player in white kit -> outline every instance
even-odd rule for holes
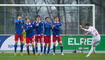
[[[99,44],[100,40],[100,35],[96,29],[97,28],[95,28],[89,25],[91,24],[88,23],[84,26],[86,26],[86,29],[81,26],[83,25],[80,25],[80,28],[88,33],[84,34],[85,36],[89,33],[91,33],[93,37],[92,40],[92,45],[91,49],[87,55],[85,56],[88,57],[90,56],[92,52],[95,53],[95,46],[97,46]]]

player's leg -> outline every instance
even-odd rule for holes
[[[63,53],[63,47],[62,40],[61,36],[58,36],[58,40],[60,44],[61,54],[61,55],[65,55]]]
[[[44,36],[44,43],[45,41],[44,50],[44,55],[46,55],[46,54],[47,42],[48,38],[47,40],[47,36]]]
[[[94,47],[95,46],[97,46],[100,42],[100,38],[101,40],[100,36],[98,36],[95,38],[96,42],[94,43]],[[93,51],[94,55],[95,53],[95,47],[94,48]]]
[[[35,49],[34,42],[32,42],[32,46],[33,50],[32,48],[33,52],[34,57],[35,55]]]
[[[34,41],[34,37],[31,37],[31,41],[32,45],[33,54],[35,57],[35,50]]]
[[[95,41],[97,42],[94,42],[93,46],[97,46],[98,44],[99,46],[100,41]],[[94,47],[93,52],[95,55],[95,47]]]
[[[37,56],[38,50],[38,46],[37,45],[39,37],[39,36],[36,35],[35,38],[35,51]]]
[[[15,46],[14,44],[15,50],[15,54],[17,51],[17,45],[18,41],[15,41]]]
[[[53,36],[53,55],[55,55],[56,43],[56,36]]]
[[[88,55],[85,56],[88,57],[92,54],[92,53],[94,49],[95,46],[92,45],[92,46],[88,54]]]
[[[95,55],[95,48],[94,46],[93,52]]]
[[[48,43],[48,48],[47,53],[49,56],[50,50],[51,43]]]
[[[48,49],[47,54],[49,55],[51,43],[51,36],[49,36],[48,39]]]
[[[15,35],[15,40],[14,51],[15,52],[14,54],[16,57],[17,47],[18,39],[18,35],[16,33]]]
[[[86,56],[87,57],[89,57],[93,52],[95,46],[94,45],[94,40],[93,42],[94,38],[92,38],[92,44],[91,48],[89,52]]]
[[[47,43],[45,43],[44,50],[44,55],[46,55],[46,53]]]
[[[41,51],[40,55],[42,55],[43,49],[43,35],[40,35],[40,50],[41,48],[40,53]]]
[[[93,38],[92,42],[92,46],[90,51],[89,51],[88,55],[85,56],[88,57],[93,53],[95,53],[95,46],[97,46],[98,45],[100,41],[100,37],[98,38]]]
[[[29,40],[31,39],[27,38],[26,38],[27,50],[27,55],[30,55],[29,46]]]
[[[20,35],[20,39],[21,45],[20,46],[21,50],[20,51],[20,55],[24,55],[22,54],[23,50],[24,43],[23,40],[23,35]]]

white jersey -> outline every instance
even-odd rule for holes
[[[100,40],[100,35],[96,29],[97,28],[95,28],[91,26],[90,25],[89,29],[83,29],[86,31],[92,34],[93,36],[93,41],[95,39],[96,40]]]

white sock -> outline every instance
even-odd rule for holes
[[[87,56],[90,56],[94,49],[94,47],[92,46],[90,51],[89,52]]]

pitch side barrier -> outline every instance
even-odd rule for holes
[[[87,36],[83,36],[82,34],[61,34],[63,44],[64,52],[66,53],[67,51],[67,53],[75,51],[80,52],[82,51],[82,45],[84,40],[85,40],[84,45],[84,49],[83,50],[84,52],[88,52],[89,51],[91,47],[92,37],[91,35]],[[0,34],[0,52],[14,52],[14,42],[15,44],[14,39],[14,35],[12,34]],[[101,40],[99,45],[95,48],[97,52],[98,54],[98,52],[101,53],[105,52],[105,34],[101,34]],[[56,44],[57,42],[56,46],[58,46],[56,48],[57,52],[60,52],[60,48],[59,47],[60,45],[57,41]],[[18,45],[18,49],[17,49],[19,52],[20,48],[20,42]],[[24,46],[24,52],[26,52],[26,43]],[[51,50],[53,47],[53,42],[51,42]],[[40,47],[40,44],[37,46]],[[31,50],[31,46],[30,44],[30,48]],[[52,38],[51,39],[52,41]]]

